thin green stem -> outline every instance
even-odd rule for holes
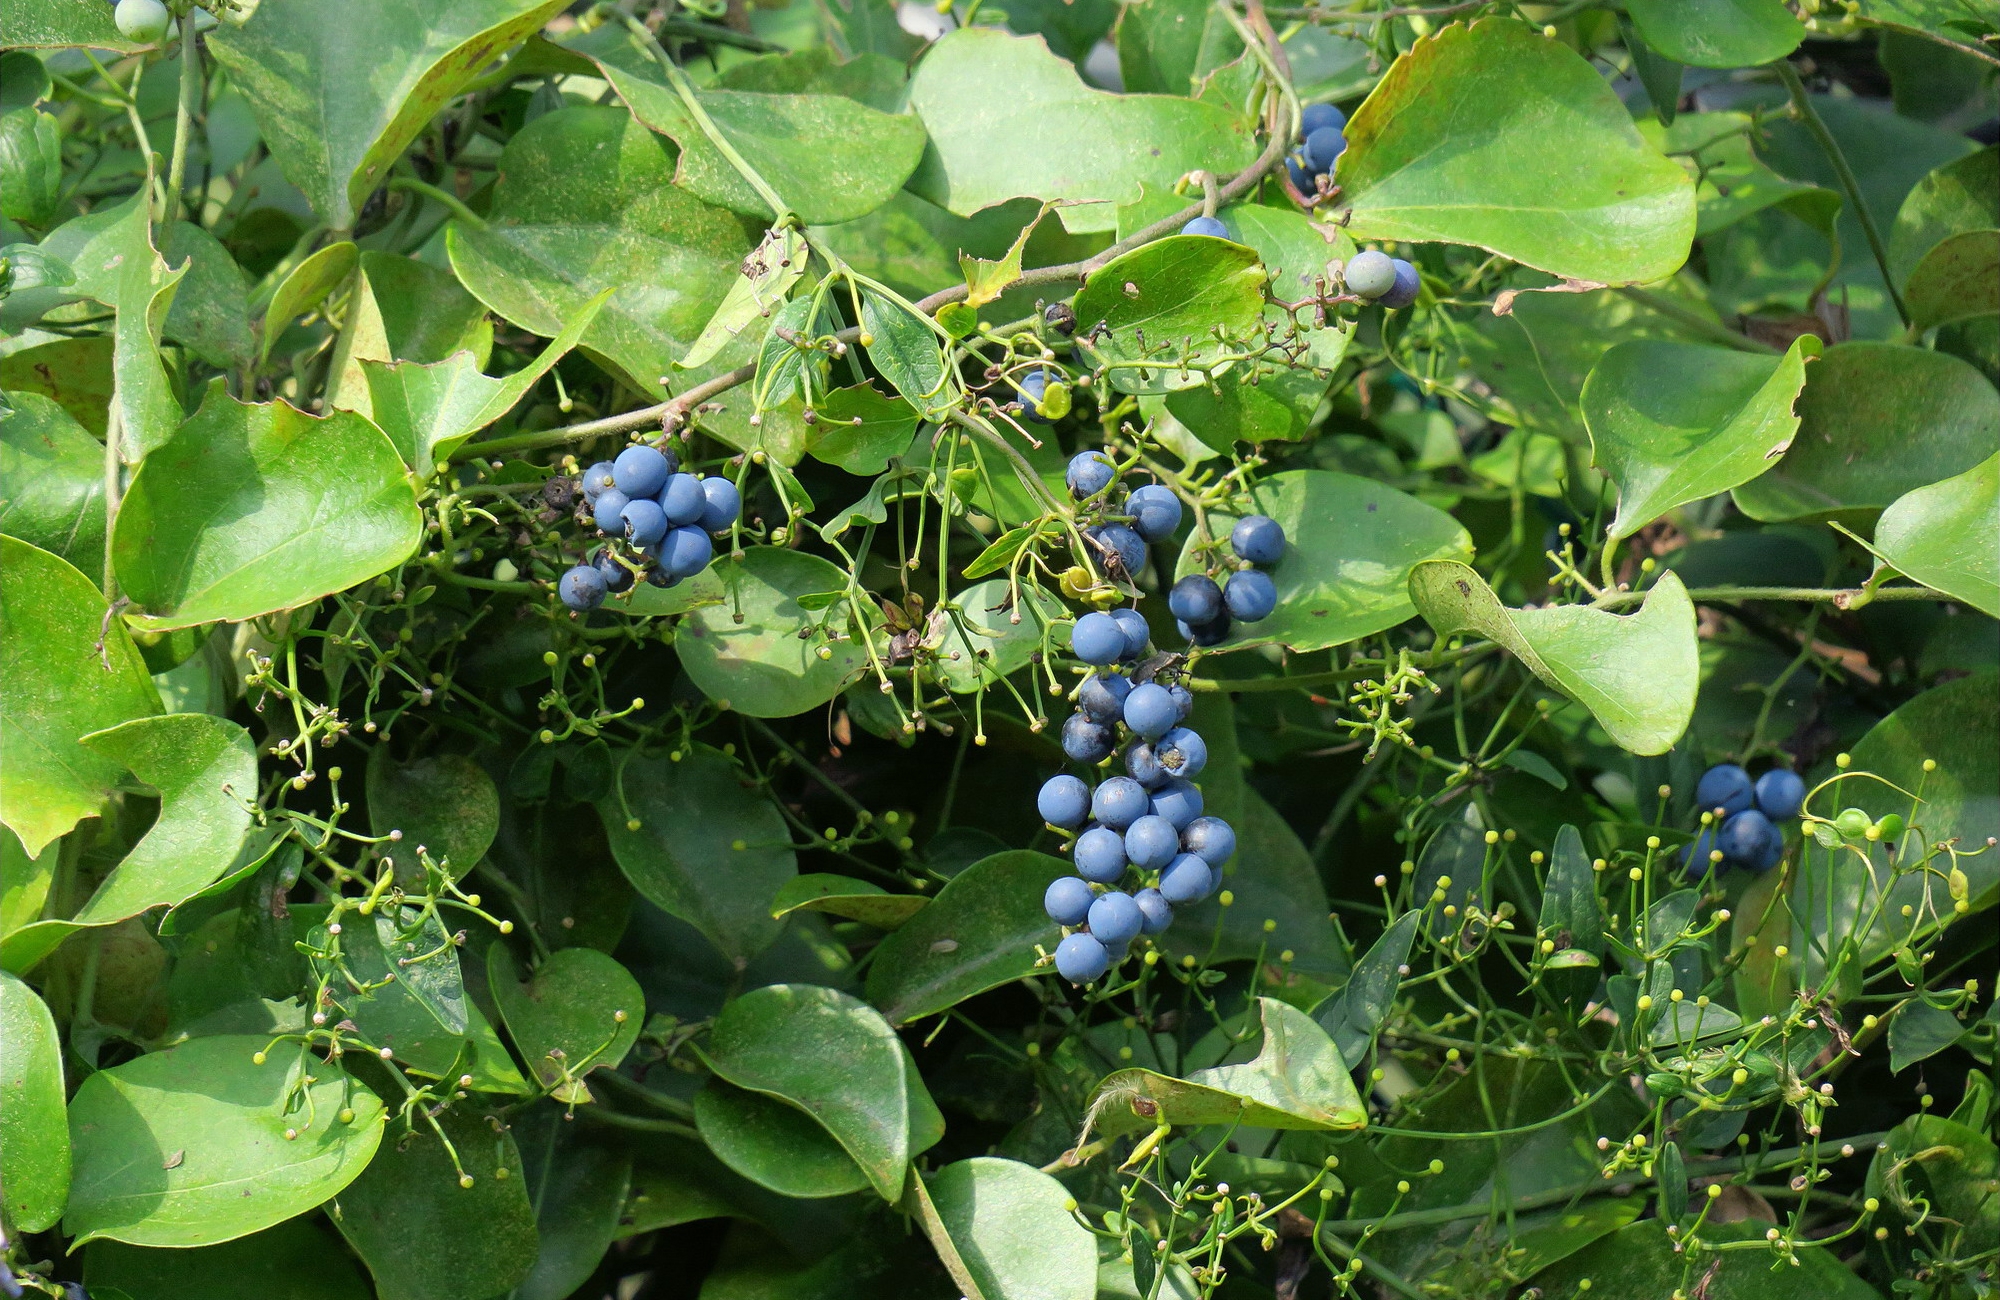
[[[488,224],[486,220],[463,203],[458,197],[443,189],[414,178],[401,176],[391,178],[387,183],[387,189],[414,193],[430,199],[447,208],[457,219],[476,230],[485,230]]]
[[[706,112],[692,83],[659,43],[653,32],[638,17],[620,11],[618,16],[633,35],[641,41],[659,65],[668,83],[706,137],[769,207],[777,224],[786,224],[794,218],[788,206],[756,169],[744,158]]]
[[[1848,608],[1864,594],[1863,588],[1750,587],[1752,586],[1693,589],[1686,594],[1696,603],[1713,603],[1747,600],[1774,600],[1833,604],[1837,607]],[[1877,588],[1872,594],[1872,600],[1917,600],[1950,601],[1953,597],[1926,587],[1915,586]],[[1648,594],[1648,590],[1609,592],[1591,603],[1594,608],[1610,609],[1643,602]]]
[[[1781,350],[1732,330],[1655,291],[1622,285],[1614,291],[1658,314],[1711,341],[1742,351],[1775,355]]]
[[[179,218],[185,179],[188,140],[195,107],[200,95],[202,76],[196,26],[191,12],[181,20],[181,65],[176,122],[162,223],[161,242],[166,242],[168,232]]]

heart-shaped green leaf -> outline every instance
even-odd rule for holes
[[[612,957],[589,947],[563,947],[545,958],[523,983],[508,947],[497,942],[488,951],[489,988],[518,1050],[542,1086],[551,1090],[556,1100],[571,1104],[591,1100],[582,1078],[593,1068],[616,1068],[628,1053],[645,1021],[644,995],[632,975]]]
[[[583,347],[610,360],[642,392],[653,394],[726,295],[754,238],[740,219],[674,186],[674,152],[658,137],[616,107],[575,107],[538,117],[511,139],[501,153],[488,224],[479,228],[454,222],[447,239],[453,268],[463,283],[494,312],[535,334],[554,338],[598,293],[616,290],[581,338]]]
[[[744,1177],[783,1196],[812,1199],[844,1195],[869,1188],[869,1177],[826,1128],[801,1109],[776,1098],[713,1078],[694,1098],[695,1120],[703,1140],[719,1160]]]
[[[675,762],[668,756],[633,755],[624,765],[618,788],[597,805],[619,867],[642,896],[702,931],[726,956],[742,964],[775,940],[781,927],[769,914],[769,900],[797,871],[789,828],[766,794],[751,785],[733,761],[715,749],[695,747]]]
[[[146,459],[119,512],[113,543],[120,583],[145,613],[134,620],[142,626],[164,630],[218,621],[240,621],[314,601],[394,567],[413,554],[421,537],[421,516],[402,462],[383,433],[351,411],[315,418],[283,402],[252,405],[236,401],[217,383],[174,441]]]
[[[1661,54],[1680,63],[1707,68],[1736,68],[1767,63],[1786,55],[1799,46],[1807,30],[1780,0],[1627,0],[1626,10],[1648,45]]]
[[[829,987],[781,983],[756,989],[729,1003],[715,1021],[704,1052],[717,1074],[734,1085],[789,1102],[815,1118],[861,1167],[878,1193],[893,1203],[901,1197],[912,1146],[912,1129],[928,1102],[914,1102],[915,1094],[927,1097],[902,1044],[887,1021],[869,1005]]]
[[[290,1300],[373,1300],[373,1292],[364,1274],[323,1219],[302,1216],[257,1233],[213,1246],[177,1249],[139,1247],[100,1238],[84,1252],[84,1278],[92,1296],[146,1296],[150,1300],[252,1300],[282,1294]]]
[[[1906,281],[1923,257],[1942,241],[1957,234],[2000,226],[2000,146],[1992,146],[1937,167],[1909,190],[1895,216],[1889,239],[1890,265],[1899,279]]]
[[[1419,565],[1409,578],[1414,605],[1442,638],[1464,630],[1474,632],[1504,646],[1553,689],[1584,704],[1615,743],[1639,755],[1664,754],[1685,731],[1693,713],[1699,675],[1694,609],[1679,578],[1667,571],[1649,592],[1639,612],[1624,617],[1586,606],[1554,605],[1538,609],[1507,609],[1472,567],[1448,560]]]
[[[305,193],[322,219],[337,230],[351,230],[367,196],[388,179],[390,166],[440,110],[500,54],[534,32],[564,7],[564,0],[355,0],[333,7],[306,0],[268,0],[241,25],[224,25],[210,39],[210,47],[254,108],[263,139],[293,185]]]
[[[1609,533],[1613,539],[1625,538],[1677,506],[1721,493],[1763,473],[1790,445],[1799,423],[1792,408],[1806,380],[1806,359],[1818,353],[1817,336],[1803,335],[1780,357],[1667,341],[1638,341],[1619,344],[1602,358],[1585,384],[1581,401],[1597,464],[1619,487],[1618,511]]]
[[[1240,514],[1261,513],[1276,519],[1286,531],[1286,554],[1269,572],[1278,589],[1278,609],[1260,623],[1237,624],[1226,648],[1280,644],[1300,653],[1339,645],[1394,627],[1414,614],[1408,591],[1409,571],[1423,561],[1471,556],[1472,542],[1462,525],[1442,511],[1375,480],[1321,469],[1277,473],[1259,481],[1239,507],[1208,513],[1215,554],[1227,555],[1227,534]],[[1209,569],[1199,530],[1191,533],[1176,567],[1177,576]]]
[[[104,598],[88,578],[60,558],[12,537],[0,537],[0,819],[18,835],[29,856],[37,858],[47,843],[98,811],[107,793],[119,783],[124,769],[119,761],[79,744],[81,736],[159,711],[159,697],[120,620],[110,618]]]
[[[1511,19],[1484,19],[1469,26],[1449,25],[1398,59],[1345,128],[1349,146],[1338,162],[1339,203],[1353,213],[1346,230],[1353,238],[1474,244],[1557,276],[1607,283],[1642,283],[1666,278],[1686,261],[1695,227],[1694,187],[1679,165],[1648,147],[1617,97],[1592,66],[1567,46]]]
[[[1078,350],[1093,364],[1109,368],[1107,382],[1120,393],[1165,393],[1205,383],[1219,356],[1242,345],[1215,339],[1217,329],[1239,341],[1255,328],[1262,314],[1266,272],[1254,250],[1230,241],[1201,236],[1171,236],[1129,251],[1094,272],[1074,301]]]
[[[1961,600],[1995,618],[2000,618],[2000,453],[1963,473],[1909,492],[1887,508],[1876,526],[1874,541],[1876,551],[1889,566],[1915,580]]]
[[[0,1201],[9,1222],[26,1232],[39,1232],[58,1222],[67,1199],[71,1180],[71,1149],[65,1110],[65,1090],[61,1045],[53,1015],[37,994],[14,976],[0,971],[0,1039],[6,1043],[6,1067],[0,1071]]]
[[[69,1105],[74,1169],[64,1227],[79,1244],[103,1237],[142,1246],[193,1247],[227,1241],[275,1225],[339,1195],[368,1165],[382,1138],[384,1114],[380,1099],[359,1081],[295,1048],[273,1050],[261,1066],[252,1059],[267,1047],[266,1039],[228,1035],[203,1038],[99,1072],[86,1078]]]
[[[105,529],[103,447],[56,402],[40,393],[9,393],[6,399],[14,410],[0,419],[0,480],[8,484],[6,497],[0,500],[0,531],[71,562],[87,574],[102,573]]]
[[[1242,1125],[1255,1128],[1345,1131],[1366,1126],[1366,1111],[1337,1049],[1325,1030],[1304,1012],[1274,998],[1258,998],[1263,1030],[1261,1050],[1252,1062],[1197,1070],[1184,1081],[1137,1067],[1114,1072],[1101,1082],[1091,1108],[1099,1130],[1112,1134],[1149,1129],[1160,1123],[1183,1127]]]
[[[1914,328],[1925,330],[1964,319],[2000,312],[2000,229],[1962,232],[1942,240],[1926,254],[1911,273],[1904,292]]]
[[[403,833],[397,849],[413,861],[420,845],[455,876],[465,876],[483,859],[497,832],[500,812],[498,791],[486,770],[469,757],[448,753],[426,754],[407,763],[398,762],[385,745],[371,752],[366,773],[366,790],[369,819],[375,834]]]
[[[1343,1061],[1361,1063],[1395,1005],[1396,995],[1401,986],[1401,971],[1407,968],[1410,948],[1424,914],[1414,909],[1397,918],[1358,961],[1341,991],[1313,1009],[1313,1019],[1328,1032]]]
[[[723,601],[694,610],[681,626],[676,645],[685,672],[707,696],[753,718],[790,716],[815,708],[836,696],[866,666],[866,652],[849,639],[828,645],[830,657],[820,657],[821,638],[800,639],[798,632],[810,622],[817,626],[829,616],[804,609],[798,598],[845,589],[847,576],[824,558],[782,548],[753,546],[740,561],[720,559],[710,569],[723,586]],[[828,625],[844,631],[849,620],[836,612]]]
[[[1834,516],[1884,507],[1911,490],[1969,470],[1993,452],[1993,430],[2000,425],[2000,393],[1971,365],[1946,353],[1896,344],[1857,342],[1835,346],[1810,368],[1799,406],[1801,424],[1790,451],[1767,473],[1734,489],[1735,502],[1751,517],[1767,521]]]
[[[815,458],[859,476],[872,477],[881,474],[891,459],[908,453],[920,420],[915,410],[900,397],[886,397],[868,383],[833,390],[822,397],[817,406],[820,418],[812,430],[807,450]]]
[[[1071,873],[1068,863],[1049,855],[1021,850],[995,854],[972,864],[949,881],[932,902],[881,942],[870,966],[866,989],[868,998],[894,1023],[905,1024],[948,1008],[975,995],[1034,973],[1038,946],[1051,953],[1062,935],[1043,910],[1041,897],[1053,879]]]
[[[1053,55],[1042,42],[983,26],[951,31],[926,51],[908,87],[908,103],[928,130],[930,144],[908,186],[920,196],[962,217],[1017,197],[1079,201],[1086,205],[1058,209],[1064,227],[1074,233],[1114,230],[1117,204],[1136,200],[1142,183],[1165,188],[1196,168],[1227,175],[1251,163],[1257,149],[1244,120],[1227,108],[1169,95],[1115,95],[1085,85],[1072,64]],[[1063,147],[1048,147],[1046,124],[1064,123]]]
[[[1067,1208],[1072,1199],[1067,1188],[1053,1177],[1019,1161],[988,1156],[954,1162],[922,1182],[937,1224],[960,1268],[986,1300],[1034,1297],[1038,1300],[1093,1300],[1098,1295],[1096,1246],[1090,1234]]]

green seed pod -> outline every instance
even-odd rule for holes
[[[1834,820],[1835,827],[1845,836],[1852,839],[1863,837],[1873,821],[1863,809],[1851,807],[1842,811]]]

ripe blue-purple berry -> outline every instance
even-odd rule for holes
[[[1088,817],[1090,804],[1090,790],[1085,783],[1073,775],[1059,774],[1046,781],[1037,795],[1037,810],[1045,822],[1064,829],[1074,830],[1082,826]]]
[[[1092,816],[1105,827],[1121,832],[1150,811],[1150,795],[1139,782],[1129,777],[1111,777],[1098,785],[1092,796],[1091,805]]]
[[[1806,792],[1804,782],[1794,771],[1774,768],[1760,776],[1755,783],[1754,796],[1758,808],[1774,822],[1791,819],[1800,815]]]
[[[1100,826],[1083,831],[1072,848],[1072,860],[1077,873],[1086,880],[1102,884],[1115,884],[1124,874],[1128,864],[1122,836],[1119,832]]]
[[[559,594],[563,604],[572,610],[581,612],[596,608],[606,597],[606,582],[595,567],[588,565],[577,565],[566,571],[559,580]]]
[[[669,527],[667,516],[656,501],[650,498],[635,498],[628,502],[621,514],[624,536],[635,546],[642,548],[652,547],[665,537]]]
[[[1075,984],[1088,984],[1103,976],[1110,966],[1110,956],[1104,945],[1090,934],[1076,933],[1067,937],[1058,945],[1055,955],[1056,969],[1061,976]]]
[[[1140,890],[1133,896],[1143,916],[1141,934],[1154,935],[1164,932],[1171,925],[1172,915],[1170,904],[1157,888],[1148,887]]]
[[[1212,579],[1203,574],[1191,574],[1178,580],[1169,592],[1168,608],[1176,619],[1192,627],[1212,623],[1224,610],[1223,592]]]
[[[1155,753],[1162,765],[1173,775],[1190,780],[1198,776],[1205,767],[1208,757],[1205,743],[1198,733],[1182,725],[1170,730],[1157,741],[1154,747]]]
[[[1181,832],[1184,849],[1220,869],[1236,851],[1236,836],[1229,824],[1219,817],[1205,816],[1197,819]]]
[[[1093,665],[1108,665],[1118,660],[1124,653],[1127,643],[1123,628],[1108,613],[1092,612],[1086,614],[1075,623],[1071,635],[1071,650],[1077,659]]]
[[[1072,496],[1080,500],[1095,496],[1109,486],[1116,471],[1106,455],[1102,451],[1087,450],[1072,457],[1066,469],[1065,480]]]
[[[1123,704],[1133,687],[1130,679],[1120,675],[1100,672],[1086,679],[1078,693],[1078,707],[1094,721],[1107,724],[1115,723],[1122,718]]]
[[[1124,660],[1133,660],[1142,657],[1150,640],[1150,629],[1143,616],[1137,611],[1126,607],[1110,611],[1111,617],[1118,622],[1126,638],[1125,653],[1120,657]]]
[[[726,478],[715,476],[699,481],[704,500],[704,504],[698,523],[704,532],[719,533],[734,524],[740,515],[741,495],[735,484]]]
[[[1156,484],[1148,484],[1133,490],[1126,499],[1126,513],[1132,516],[1132,527],[1147,542],[1160,542],[1170,537],[1179,527],[1183,514],[1182,502],[1169,488]]]
[[[1077,927],[1083,924],[1095,895],[1086,882],[1074,876],[1064,876],[1053,881],[1046,890],[1044,900],[1045,911],[1052,921],[1066,927]]]
[[[631,498],[656,496],[674,470],[674,465],[664,453],[648,445],[640,444],[625,448],[614,460],[614,481],[617,488]]]
[[[1204,812],[1204,800],[1199,788],[1191,782],[1180,778],[1169,778],[1152,795],[1151,810],[1154,815],[1163,817],[1178,830],[1183,830]]]
[[[1116,734],[1110,727],[1095,721],[1082,712],[1072,714],[1064,723],[1061,734],[1061,743],[1066,756],[1075,762],[1088,766],[1097,764],[1112,754],[1116,747]]]
[[[601,491],[593,505],[593,521],[602,532],[616,536],[624,533],[623,512],[631,499],[621,490],[614,487]]]
[[[1179,711],[1176,701],[1165,687],[1153,681],[1134,687],[1126,699],[1123,711],[1123,721],[1130,730],[1149,741],[1158,739],[1179,723]]]
[[[1409,261],[1394,258],[1396,277],[1394,286],[1376,300],[1380,305],[1393,309],[1407,308],[1416,301],[1421,288],[1421,279],[1417,270]]]
[[[1276,585],[1267,573],[1256,570],[1243,570],[1230,575],[1224,589],[1225,604],[1233,619],[1244,622],[1260,621],[1274,611],[1277,601]]]
[[[1108,948],[1115,948],[1129,943],[1139,934],[1144,918],[1135,901],[1130,895],[1115,891],[1099,895],[1090,906],[1087,919],[1091,934]]]
[[[1218,219],[1206,216],[1197,216],[1186,223],[1179,232],[1184,235],[1198,235],[1226,239],[1230,237],[1227,227]]]
[[[1142,870],[1156,870],[1167,865],[1180,850],[1179,832],[1167,818],[1149,813],[1132,822],[1125,834],[1125,852],[1130,863]]]
[[[1238,557],[1254,565],[1276,565],[1283,557],[1285,546],[1285,536],[1282,526],[1268,516],[1252,515],[1239,520],[1232,529],[1230,540],[1232,549]]]
[[[1205,899],[1211,891],[1214,875],[1210,864],[1197,854],[1184,852],[1173,859],[1160,876],[1159,891],[1171,905],[1184,906]]]
[[[1695,794],[1696,809],[1700,812],[1720,812],[1724,818],[1752,807],[1755,795],[1753,782],[1743,768],[1735,764],[1719,764],[1707,770],[1698,781]]]
[[[701,481],[690,474],[676,473],[664,480],[656,495],[667,518],[675,526],[693,526],[699,524],[707,507],[707,500]]]

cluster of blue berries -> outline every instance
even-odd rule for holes
[[[1179,527],[1184,513],[1180,499],[1168,488],[1154,483],[1134,488],[1120,504],[1106,497],[1116,477],[1116,467],[1103,451],[1090,450],[1079,453],[1069,461],[1064,478],[1072,496],[1081,502],[1104,497],[1100,503],[1107,521],[1087,528],[1085,534],[1097,549],[1102,566],[1115,578],[1135,583],[1145,564],[1148,544],[1170,539]],[[1130,610],[1121,612],[1134,620],[1143,644],[1144,620]],[[1118,655],[1107,658],[1085,658],[1085,662],[1104,664],[1114,662]],[[1113,649],[1108,639],[1101,643],[1103,649]]]
[[[679,471],[676,457],[643,443],[626,448],[612,461],[594,463],[582,474],[581,489],[595,527],[614,541],[596,551],[588,562],[571,567],[558,582],[562,603],[578,612],[596,608],[607,596],[628,590],[642,574],[651,585],[666,588],[702,572],[715,556],[711,535],[730,528],[740,515],[741,499],[735,484],[722,477],[701,478]]]
[[[1236,556],[1250,566],[1230,574],[1222,585],[1206,574],[1192,574],[1177,580],[1168,595],[1168,605],[1181,635],[1192,645],[1205,647],[1217,644],[1229,634],[1233,621],[1258,622],[1272,613],[1278,600],[1275,583],[1263,568],[1277,564],[1283,557],[1286,541],[1282,526],[1269,516],[1253,515],[1241,519],[1232,530],[1229,543]]]
[[[1314,104],[1304,107],[1301,119],[1301,146],[1287,160],[1287,169],[1294,186],[1309,199],[1319,193],[1321,178],[1330,178],[1340,155],[1345,151],[1347,144],[1343,129],[1346,123],[1345,114],[1332,104]]]
[[[1050,826],[1076,834],[1070,849],[1076,874],[1053,881],[1044,897],[1049,917],[1069,931],[1053,955],[1059,975],[1079,985],[1097,980],[1125,956],[1134,938],[1159,934],[1171,924],[1173,908],[1201,902],[1218,889],[1221,868],[1235,852],[1236,834],[1224,819],[1203,815],[1203,797],[1194,781],[1208,762],[1205,741],[1185,724],[1194,700],[1184,686],[1144,681],[1107,669],[1091,675],[1077,692],[1078,708],[1061,729],[1064,752],[1072,761],[1093,769],[1117,753],[1123,732],[1125,775],[1110,776],[1093,787],[1067,772],[1051,777],[1040,790],[1036,808]],[[1112,614],[1092,613],[1078,621],[1073,639],[1086,649],[1107,623],[1115,632],[1120,625]],[[1135,651],[1121,657],[1135,658],[1145,650],[1142,631]]]
[[[1697,784],[1696,800],[1699,810],[1711,818],[1683,851],[1683,864],[1707,871],[1715,865],[1715,854],[1721,854],[1721,867],[1737,866],[1757,873],[1767,870],[1781,860],[1786,842],[1778,823],[1799,817],[1806,793],[1802,778],[1787,769],[1773,769],[1753,780],[1741,766],[1721,763],[1705,772]]]

